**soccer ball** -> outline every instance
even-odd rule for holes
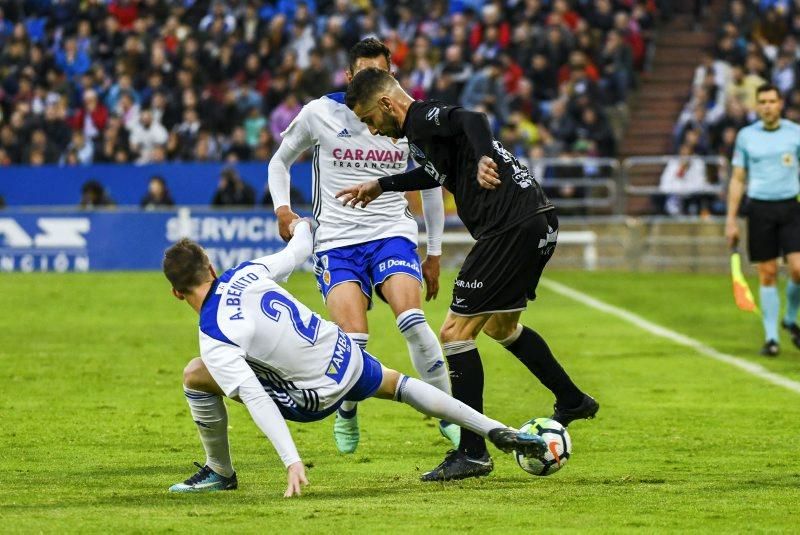
[[[548,449],[542,458],[524,456],[521,452],[514,451],[515,460],[523,470],[533,475],[540,476],[547,476],[561,469],[570,458],[572,447],[571,439],[566,429],[558,422],[549,418],[535,418],[522,425],[519,431],[540,436],[547,442]]]

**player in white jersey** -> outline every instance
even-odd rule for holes
[[[311,252],[312,240],[310,225],[307,220],[301,220],[289,229],[295,234],[284,251],[241,264],[217,277],[203,249],[185,238],[165,252],[163,269],[176,297],[187,302],[199,315],[200,358],[192,360],[184,372],[184,391],[207,456],[206,462],[194,476],[169,488],[173,493],[236,489],[238,483],[229,452],[227,414],[222,395],[242,401],[257,425],[273,444],[287,470],[286,498],[300,494],[302,485],[307,483],[303,464],[285,420],[304,422],[320,420],[335,411],[345,401],[359,401],[371,397],[401,401],[428,415],[449,420],[487,437],[502,451],[518,450],[530,455],[542,456],[547,446],[541,437],[518,432],[479,413],[430,385],[381,366],[376,359],[360,347],[335,324],[321,318],[275,282],[287,278],[295,268],[303,264]]]
[[[304,151],[313,148],[313,213],[319,225],[314,237],[315,269],[319,287],[332,319],[363,348],[368,340],[367,310],[371,307],[372,289],[389,304],[396,317],[396,324],[406,340],[414,367],[422,379],[449,394],[450,384],[441,348],[421,309],[420,285],[424,276],[428,301],[437,295],[444,213],[441,191],[437,188],[422,193],[428,240],[426,261],[421,263],[417,251],[417,225],[410,213],[403,193],[387,193],[363,210],[352,211],[336,200],[335,194],[342,189],[365,181],[406,171],[409,152],[407,140],[373,136],[344,103],[344,93],[333,93],[308,103],[283,134],[283,141],[268,165],[268,182],[283,238],[288,240],[288,225],[298,217],[291,209],[289,168]],[[374,67],[389,71],[390,57],[388,48],[376,38],[361,40],[350,52],[347,80],[364,68]],[[352,453],[358,445],[359,433],[355,402],[346,402],[338,412],[334,426],[334,436],[339,452]],[[457,446],[459,427],[440,421],[440,431]]]

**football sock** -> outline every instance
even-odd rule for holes
[[[584,394],[573,382],[555,358],[545,340],[537,333],[531,329],[518,324],[514,333],[508,338],[498,341],[505,347],[536,376],[538,380],[556,396],[556,402],[559,407],[566,408],[576,407],[582,402]]]
[[[361,349],[366,349],[367,344],[369,339],[369,333],[345,333],[351,338],[352,338]]]
[[[407,404],[425,414],[453,422],[462,427],[462,435],[467,428],[472,432],[485,436],[493,429],[507,426],[487,417],[430,385],[419,380],[406,376],[402,376],[398,384],[394,399]]]
[[[474,340],[444,343],[443,347],[449,370],[453,397],[480,413],[483,413],[483,401],[484,373],[479,353]],[[486,444],[483,437],[467,429],[462,428],[459,449],[469,457],[474,458],[482,457],[486,452]]]
[[[780,305],[780,300],[778,291],[776,286],[760,286],[760,302],[762,313],[762,321],[765,331],[765,336],[767,341],[771,340],[778,341],[778,321]]]
[[[340,416],[349,419],[356,415],[357,409],[357,402],[351,401],[343,401],[338,410]],[[369,339],[369,333],[346,333],[361,349],[365,349]]]
[[[451,394],[450,381],[438,339],[426,321],[423,310],[418,309],[410,309],[397,316],[397,327],[406,340],[409,352],[415,369],[422,380],[448,394]]]
[[[190,408],[192,417],[197,426],[201,442],[206,453],[206,464],[215,472],[225,477],[231,477],[234,472],[230,455],[228,436],[228,417],[225,405],[221,396],[191,389],[184,386],[184,393]]]
[[[789,280],[786,290],[787,304],[786,313],[784,319],[786,323],[791,325],[797,321],[798,312],[800,309],[800,283]]]

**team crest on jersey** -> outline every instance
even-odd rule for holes
[[[331,282],[331,276],[330,272],[327,269],[323,272],[322,277],[323,281],[326,286],[329,286]]]
[[[409,149],[413,158],[416,160],[425,160],[426,156],[424,152],[413,143],[409,143]]]
[[[439,116],[440,112],[440,107],[436,107],[429,110],[426,115],[426,120],[434,122],[438,126],[440,126],[440,120]]]
[[[782,162],[784,166],[790,167],[794,165],[794,158],[792,154],[790,153],[784,153],[782,157]]]

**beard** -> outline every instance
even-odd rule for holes
[[[390,117],[387,125],[382,131],[383,135],[396,139],[402,138],[402,128],[398,120],[394,117]]]

